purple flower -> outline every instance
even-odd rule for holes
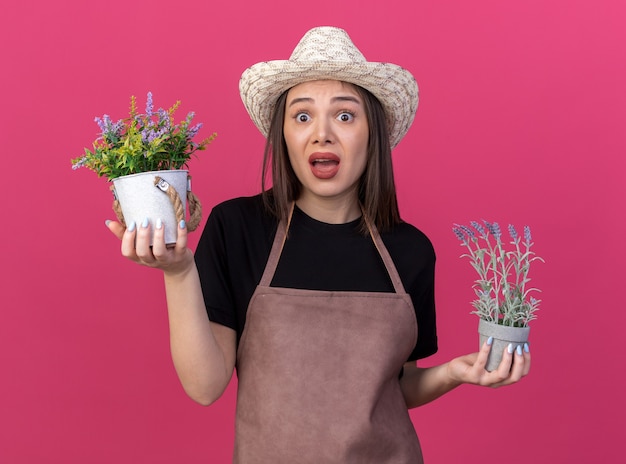
[[[152,140],[159,138],[165,135],[167,129],[163,128],[159,130],[154,132]]]
[[[524,234],[525,242],[529,244],[531,243],[531,234],[530,227],[528,226],[524,226]]]
[[[195,136],[203,125],[202,123],[199,123],[189,129],[188,132],[188,139],[195,137]]]
[[[111,132],[117,136],[120,136],[124,128],[124,121],[119,119],[116,123],[112,124],[111,128]]]
[[[101,131],[102,139],[109,143],[113,140],[118,139],[122,134],[124,128],[124,124],[123,120],[119,120],[115,123],[113,123],[109,115],[104,114],[102,118],[96,117],[95,116],[94,120],[98,125]]]
[[[146,116],[151,117],[153,113],[153,96],[151,92],[147,92],[146,111]]]
[[[102,119],[98,117],[94,117],[94,122],[96,122],[100,129],[103,134],[106,130],[105,124],[104,123]]]
[[[140,133],[142,137],[142,141],[145,142],[149,140],[149,137],[154,131],[155,126],[153,121],[149,120],[145,122],[140,118],[138,116],[137,123],[137,128]]]
[[[479,223],[475,221],[471,221],[470,223],[474,229],[476,229],[482,238],[486,238],[487,236],[487,234],[485,230],[480,223]]]
[[[105,130],[103,131],[107,132],[110,132],[111,126],[111,119],[109,115],[105,114],[104,116],[103,114],[103,123]]]
[[[457,237],[464,245],[468,245],[468,241],[460,226],[456,225],[452,230]]]
[[[149,125],[146,129],[142,131],[142,139],[144,142],[151,143],[156,139],[162,137],[166,132],[165,128],[158,129],[153,125]]]
[[[87,157],[85,156],[83,157],[72,165],[72,169],[75,170],[85,166],[87,162]]]
[[[169,126],[170,122],[170,117],[168,112],[162,108],[158,108],[157,112],[159,119],[159,123],[163,123]]]
[[[512,224],[509,224],[508,229],[511,237],[514,242],[517,242],[519,237],[518,236],[517,232]]]
[[[464,225],[459,225],[459,226],[468,237],[470,239],[475,239],[475,235],[474,231],[470,228]]]
[[[495,222],[493,223],[483,220],[486,226],[488,231],[497,239],[495,240],[500,240],[501,235],[501,231],[499,225]]]

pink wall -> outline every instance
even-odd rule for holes
[[[525,2],[401,1],[244,2],[240,0],[215,2],[37,0],[6,3],[0,16],[0,144],[4,166],[1,233],[0,414],[0,463],[227,463],[233,438],[233,390],[208,410],[188,401],[178,383],[169,357],[166,313],[160,274],[125,262],[102,222],[112,216],[107,184],[89,171],[72,172],[68,162],[95,138],[95,115],[125,116],[130,94],[143,98],[149,89],[162,107],[182,98],[181,115],[193,108],[207,130],[220,133],[216,142],[192,164],[194,187],[206,209],[229,197],[257,192],[263,142],[240,102],[237,86],[241,70],[258,60],[286,58],[305,30],[317,24],[344,26],[369,59],[400,63],[417,75],[422,99],[413,129],[393,153],[403,216],[430,235],[438,252],[437,294],[439,315],[440,353],[424,362],[434,364],[475,349],[477,319],[469,313],[473,275],[451,231],[451,223],[483,218],[533,227],[537,250],[548,262],[533,269],[535,284],[543,289],[543,307],[531,331],[533,369],[522,383],[499,391],[466,386],[412,413],[429,464],[502,462],[565,463],[617,462],[625,434],[623,268],[625,257],[626,7],[623,1],[530,0]]]

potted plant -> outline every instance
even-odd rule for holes
[[[145,114],[137,113],[135,96],[131,97],[129,118],[113,122],[108,115],[94,118],[101,132],[94,142],[92,151],[86,147],[84,155],[72,160],[73,169],[85,167],[95,172],[100,177],[104,176],[113,183],[111,187],[115,198],[113,207],[122,225],[134,221],[139,224],[146,219],[152,224],[160,218],[164,226],[166,243],[175,243],[177,234],[177,224],[186,217],[187,203],[189,208],[190,217],[187,223],[188,230],[195,230],[201,219],[201,204],[191,190],[189,172],[183,169],[196,151],[203,150],[216,137],[215,133],[198,143],[193,141],[201,127],[201,123],[192,125],[194,113],[190,112],[184,120],[175,125],[173,117],[180,100],[167,110],[160,108],[154,112],[152,93],[148,92]]]
[[[531,263],[538,260],[544,262],[530,249],[533,245],[529,226],[524,226],[522,239],[513,225],[509,225],[508,230],[511,240],[508,249],[503,242],[502,233],[498,223],[483,221],[484,225],[472,220],[471,227],[455,224],[452,230],[467,250],[460,258],[468,258],[472,266],[480,276],[473,285],[477,298],[472,303],[476,315],[480,318],[479,323],[480,346],[490,337],[494,338],[486,369],[490,371],[496,369],[501,360],[504,349],[515,349],[527,342],[530,330],[529,323],[536,318],[536,312],[539,308],[540,301],[531,295],[539,289],[526,287],[530,280],[529,273]]]

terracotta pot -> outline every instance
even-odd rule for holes
[[[165,170],[163,171],[153,171],[129,175],[113,179],[115,197],[121,206],[124,222],[128,225],[134,220],[138,229],[147,218],[151,226],[151,245],[157,218],[161,219],[165,232],[165,242],[169,244],[176,243],[178,223],[173,202],[163,188],[165,184],[155,185],[155,180],[157,176],[166,181],[165,188],[169,185],[174,188],[182,204],[183,210],[186,214],[186,206],[188,183],[188,170]]]
[[[510,327],[501,325],[491,322],[480,320],[478,327],[480,348],[490,336],[493,337],[493,342],[486,366],[486,371],[492,371],[498,368],[503,355],[504,351],[507,347],[512,343],[514,351],[519,346],[523,346],[528,340],[530,327]]]

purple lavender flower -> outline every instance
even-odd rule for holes
[[[160,107],[157,111],[157,112],[159,119],[159,125],[163,124],[165,127],[169,128],[171,124],[169,113],[165,110],[161,108]]]
[[[500,240],[501,236],[501,232],[499,224],[495,222],[493,223],[483,220],[486,226],[488,231],[497,239],[495,240]]]
[[[142,135],[142,142],[150,143],[163,134],[163,130],[158,130],[154,124],[150,123],[141,131]]]
[[[72,165],[72,169],[75,170],[85,166],[87,162],[87,157],[85,156],[83,157]]]
[[[475,234],[473,230],[467,226],[463,225],[459,225],[458,228],[459,226],[466,235],[467,235],[470,240],[474,240],[476,238]]]
[[[101,131],[101,139],[102,139],[109,143],[113,140],[118,139],[122,134],[124,128],[124,124],[123,120],[119,120],[115,123],[113,123],[109,115],[105,114],[102,118],[96,117],[95,116],[94,120],[98,125]]]
[[[96,122],[100,129],[103,135],[106,129],[105,125],[102,119],[98,117],[94,117],[94,122]]]
[[[120,137],[124,128],[124,121],[120,119],[116,123],[112,124],[111,128],[111,132],[117,136]]]
[[[136,129],[141,132],[146,126],[146,124],[142,116],[143,115],[135,115],[134,117],[134,121]]]
[[[153,96],[151,92],[147,92],[146,111],[146,116],[151,117],[153,113]]]
[[[460,226],[459,225],[455,225],[452,229],[454,233],[457,237],[464,245],[468,245],[468,241]]]
[[[479,223],[475,221],[471,221],[470,223],[483,239],[487,237],[487,233],[480,223]]]
[[[142,141],[145,142],[151,141],[150,136],[154,131],[156,126],[152,120],[148,120],[146,124],[142,118],[137,118],[137,128],[140,133],[142,137]]]
[[[162,137],[166,133],[166,129],[164,128],[161,129],[156,131],[152,130],[148,137],[148,141],[151,142],[158,138]]]
[[[512,224],[509,224],[508,228],[509,232],[510,235],[513,241],[516,242],[518,241],[519,237],[517,233],[517,232]]]
[[[531,243],[531,234],[530,227],[528,226],[524,226],[524,234],[525,242],[529,244]]]
[[[196,136],[198,132],[203,125],[202,123],[199,123],[189,129],[188,132],[188,139],[190,139]]]
[[[103,122],[104,128],[105,128],[103,132],[109,133],[111,130],[112,124],[110,116],[105,114],[103,117]]]

